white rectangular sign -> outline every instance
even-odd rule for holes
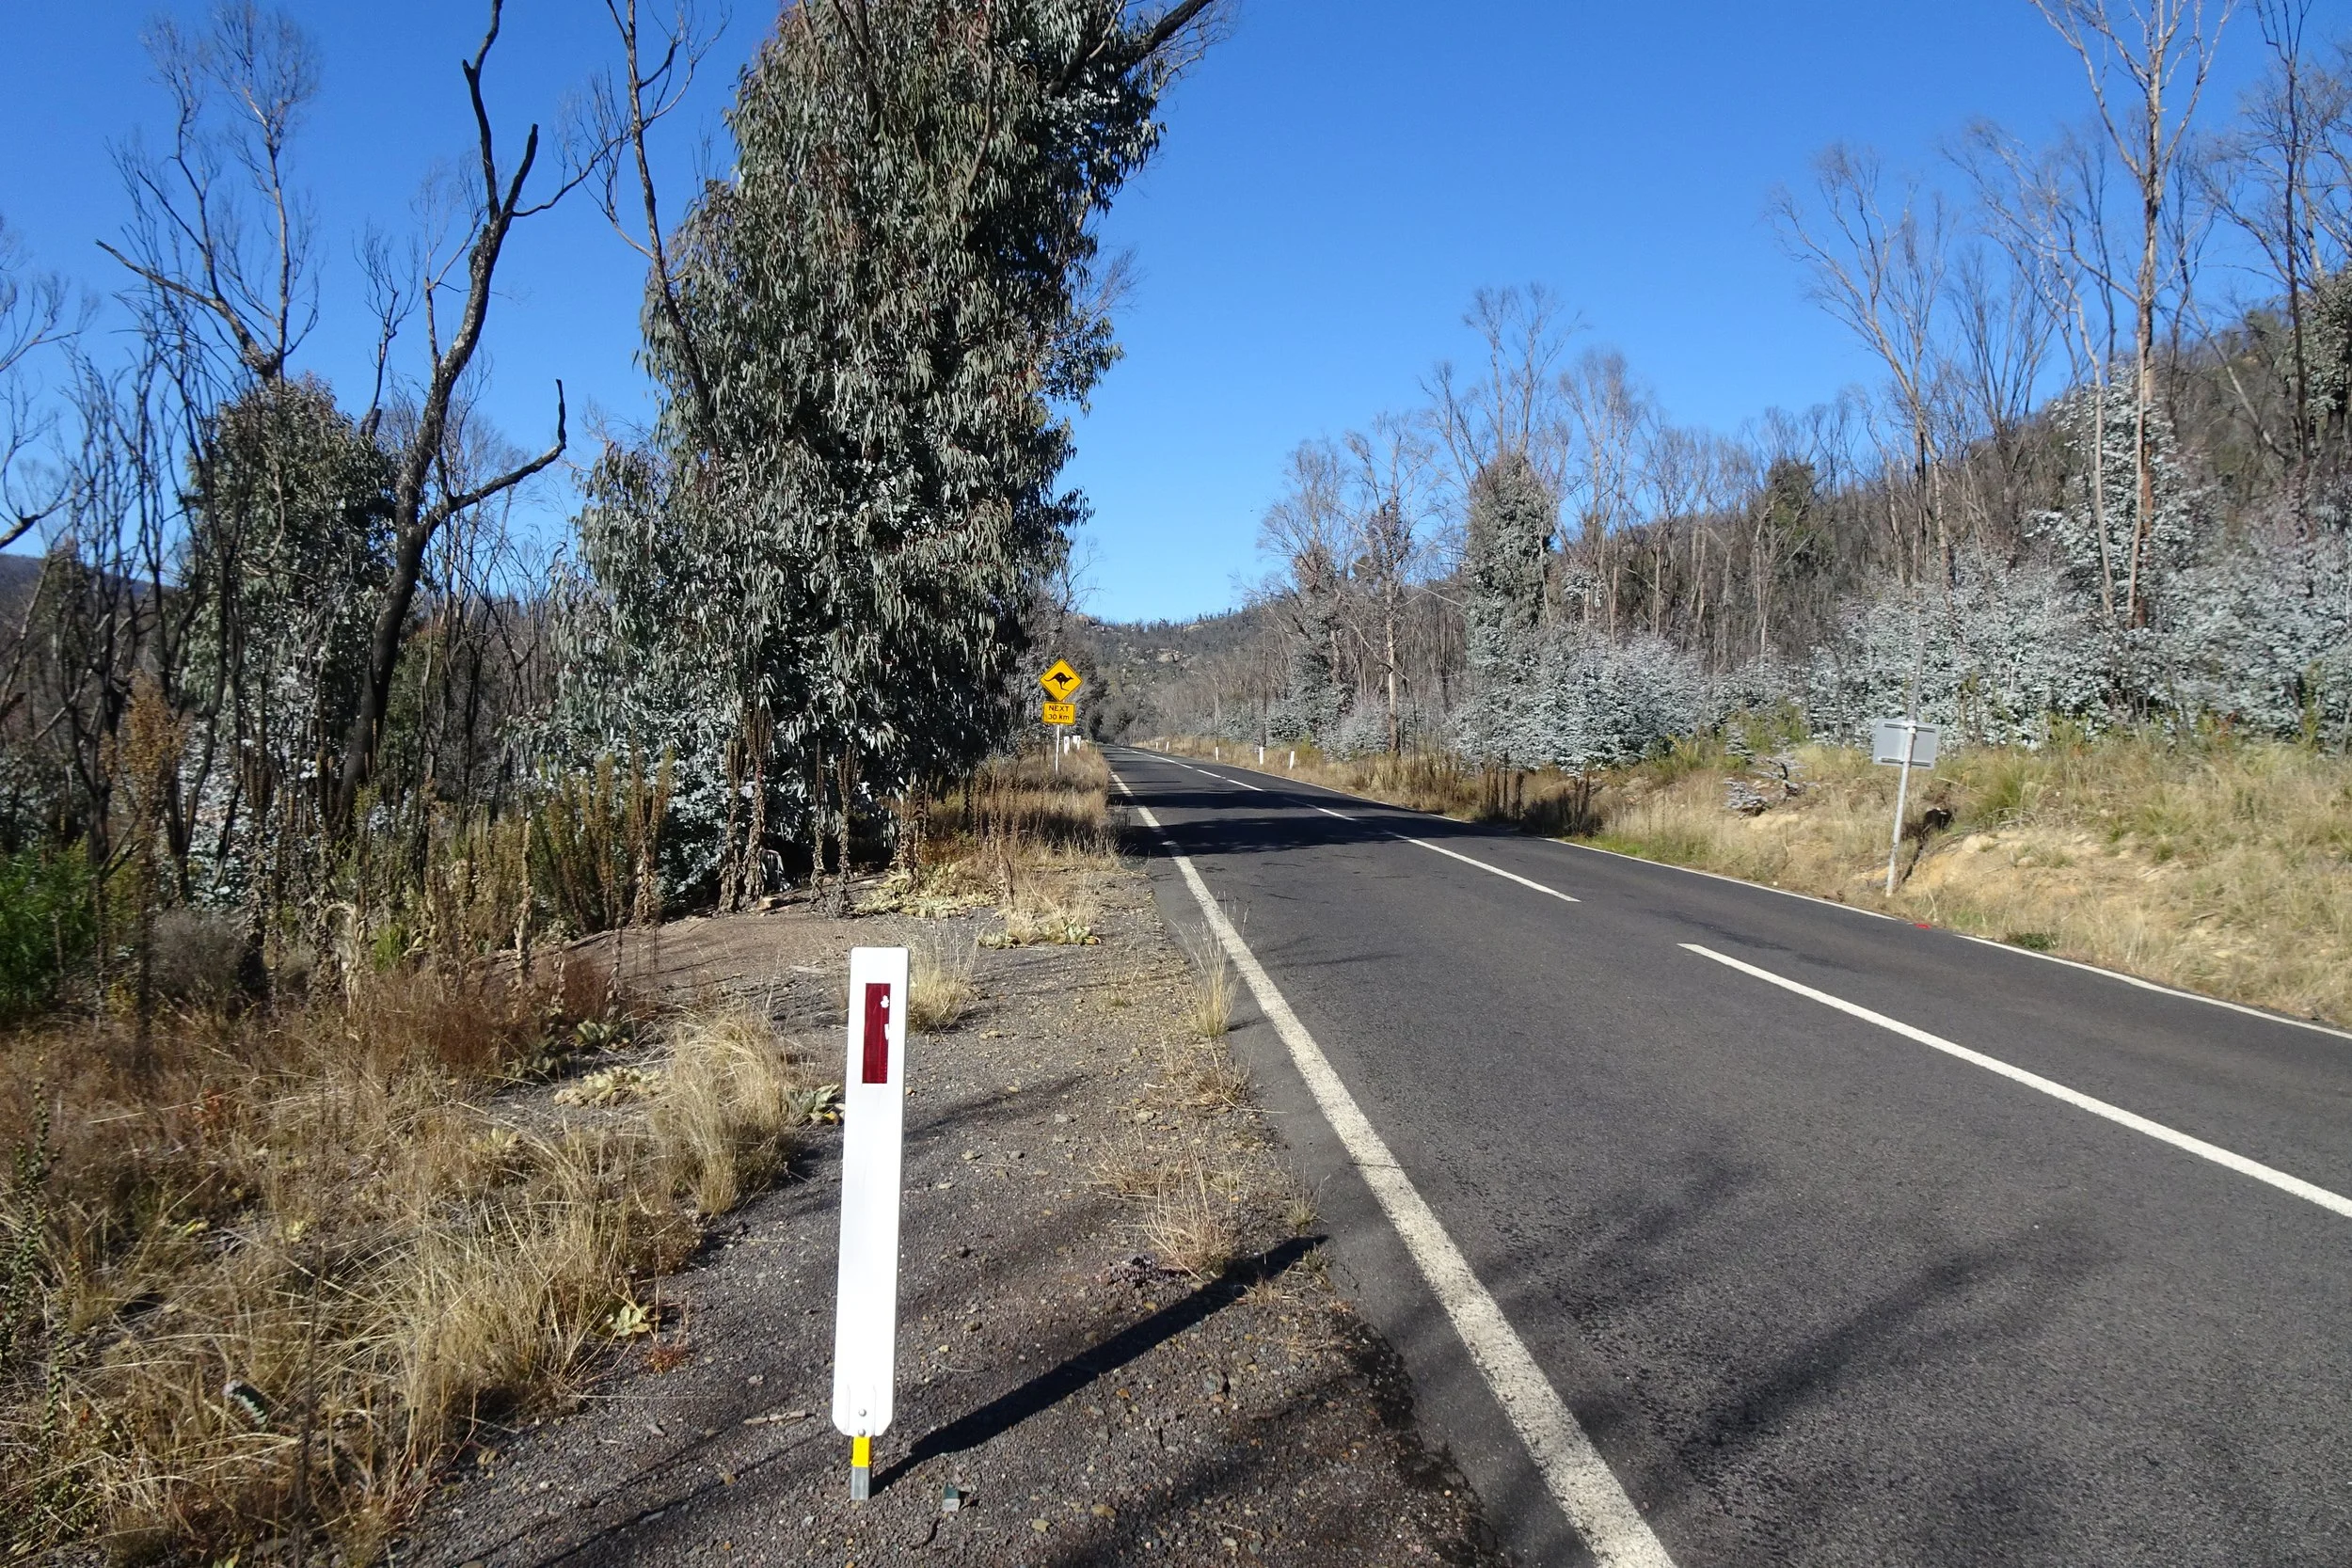
[[[1927,768],[1935,765],[1941,734],[1936,727],[1907,719],[1880,719],[1873,722],[1873,759],[1878,764]]]
[[[847,1064],[843,1084],[842,1196],[832,1419],[839,1431],[855,1438],[881,1435],[891,1422],[893,1408],[909,956],[905,948],[857,947],[850,954]]]

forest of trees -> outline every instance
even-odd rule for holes
[[[1565,305],[1540,288],[1481,293],[1467,318],[1485,352],[1474,367],[1437,366],[1421,406],[1295,449],[1260,541],[1275,570],[1254,598],[1255,638],[1159,686],[1135,730],[1313,742],[1341,754],[1440,746],[1486,763],[1585,768],[1626,761],[1745,710],[1773,709],[1825,738],[1851,738],[1876,715],[1913,711],[1977,741],[2036,744],[2053,725],[2220,725],[2346,748],[2352,725],[2352,40],[2320,37],[2309,0],[2227,7],[2188,0],[2035,0],[2090,87],[2084,121],[2041,147],[1983,122],[1962,128],[1934,169],[1897,175],[1866,150],[1836,145],[1819,154],[1808,189],[1775,192],[1767,214],[1816,301],[1884,371],[1880,383],[1796,414],[1771,409],[1734,435],[1676,425],[1620,353],[1583,345]],[[2235,105],[2212,101],[2206,86],[2222,48],[2261,53],[2262,76]]]
[[[1051,611],[1080,499],[1060,489],[1072,408],[1116,357],[1092,234],[1106,203],[1155,148],[1161,91],[1204,43],[1213,0],[811,1],[784,8],[731,98],[732,170],[684,192],[660,188],[653,149],[719,35],[716,17],[608,0],[608,68],[556,125],[506,136],[499,0],[461,65],[469,152],[427,190],[417,233],[364,240],[359,291],[324,291],[314,204],[293,171],[322,75],[314,45],[291,15],[230,0],[201,27],[149,26],[169,130],[118,153],[131,217],[104,245],[113,313],[0,238],[0,545],[39,540],[40,564],[0,585],[0,1011],[40,1006],[69,973],[148,998],[155,923],[198,919],[241,944],[246,985],[264,995],[287,969],[423,949],[485,952],[715,900],[727,908],[877,847],[908,793],[965,775],[1013,733],[1012,682],[1038,614]],[[543,429],[518,450],[481,414],[506,254],[564,202],[594,202],[646,264],[644,359],[660,397],[651,428],[579,436],[552,386]],[[361,385],[329,386],[306,356],[328,296],[361,295],[376,355]],[[587,476],[572,539],[535,539],[512,515],[524,486],[564,462]]]
[[[1098,218],[1157,146],[1159,99],[1218,18],[1212,0],[809,1],[785,8],[730,99],[726,175],[664,189],[657,150],[713,42],[707,17],[607,0],[607,70],[556,125],[508,136],[497,0],[461,66],[469,151],[430,191],[415,233],[365,239],[357,290],[328,291],[298,149],[321,80],[313,44],[289,16],[231,0],[202,29],[150,28],[168,130],[118,154],[130,217],[104,245],[109,318],[0,231],[0,545],[39,542],[38,564],[0,584],[0,1006],[38,1006],[69,971],[147,995],[151,928],[197,917],[234,935],[257,993],[289,967],[444,946],[477,952],[759,896],[888,853],[908,812],[1016,736],[1030,668],[1086,641],[1072,612],[1071,414],[1116,358]],[[1908,706],[1977,740],[2035,742],[2053,724],[2224,724],[2344,748],[2352,730],[2352,57],[2302,0],[2036,0],[2090,90],[2080,127],[2036,148],[1983,123],[1960,130],[1935,170],[1897,175],[1862,149],[1832,147],[1768,214],[1821,307],[1884,367],[1879,387],[1726,434],[1675,425],[1622,355],[1582,343],[1565,305],[1538,288],[1482,293],[1470,312],[1481,360],[1429,372],[1424,404],[1295,450],[1262,536],[1276,571],[1216,651],[1122,676],[1113,727],[1586,768],[1630,758],[1745,709],[1790,714],[1827,737]],[[659,402],[647,429],[576,432],[560,384],[519,445],[483,415],[503,257],[561,202],[595,204],[644,265],[643,359]],[[310,352],[323,311],[356,295],[376,353],[357,383],[330,386]],[[585,499],[562,540],[517,526],[517,498],[570,470]],[[2206,90],[2220,49],[2260,54],[2260,80],[2233,105]]]

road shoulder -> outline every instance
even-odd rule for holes
[[[974,1561],[1242,1560],[1344,1564],[1503,1561],[1469,1485],[1422,1437],[1413,1384],[1400,1360],[1328,1280],[1318,1245],[1325,1224],[1304,1207],[1257,1106],[1184,1033],[1192,974],[1156,918],[1141,873],[1093,874],[1099,944],[980,951],[976,1006],[953,1027],[916,1040],[910,1095],[898,1422],[876,1444],[876,1500],[860,1509],[847,1502],[847,1444],[827,1423],[837,1133],[812,1140],[784,1185],[744,1206],[662,1294],[659,1332],[614,1351],[612,1372],[573,1409],[478,1443],[442,1482],[403,1559],[425,1565],[704,1560],[889,1562],[919,1555]],[[851,942],[972,941],[975,921],[826,921],[789,908],[671,934],[659,961],[675,975],[695,972],[684,936],[725,958],[693,982],[759,996],[800,1052],[838,1055],[841,964]],[[758,924],[798,926],[793,948],[833,957],[796,966],[760,959]]]

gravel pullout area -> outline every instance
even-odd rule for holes
[[[1184,1031],[1194,983],[1135,871],[1062,873],[1098,905],[1097,944],[979,951],[976,1003],[953,1027],[911,1041],[897,1422],[875,1445],[873,1501],[847,1500],[848,1441],[829,1422],[838,1132],[805,1137],[787,1180],[728,1215],[689,1271],[665,1282],[660,1333],[628,1344],[575,1411],[486,1437],[454,1465],[394,1560],[425,1568],[622,1563],[1342,1564],[1502,1563],[1470,1489],[1416,1434],[1411,1387],[1396,1358],[1325,1278],[1312,1213],[1219,1047],[1203,1048]],[[992,918],[831,920],[793,906],[771,913],[678,924],[630,956],[632,972],[673,1003],[726,990],[764,1004],[815,1064],[838,1063],[847,949],[852,944],[928,942],[956,950],[995,926]],[[1234,1259],[1219,1270],[1175,1268],[1205,1242]]]

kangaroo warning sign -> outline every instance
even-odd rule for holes
[[[1056,703],[1066,703],[1078,688],[1084,684],[1082,676],[1065,660],[1058,659],[1040,678],[1040,684]]]
[[[843,1085],[842,1191],[833,1407],[834,1426],[852,1439],[851,1497],[862,1502],[867,1495],[872,1438],[887,1430],[893,1414],[909,955],[906,948],[857,947],[850,954],[847,1056]]]

